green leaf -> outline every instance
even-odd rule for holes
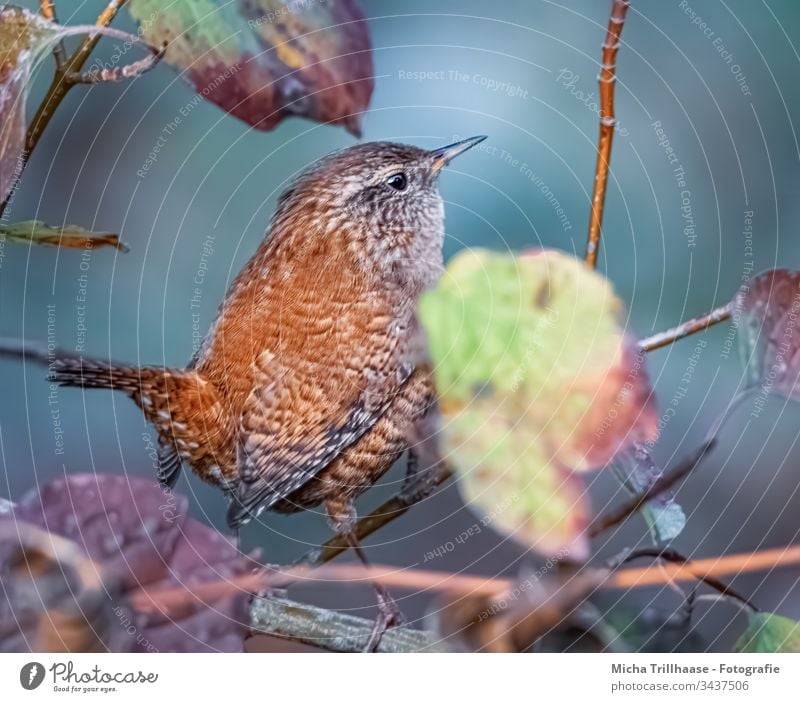
[[[612,464],[612,470],[631,495],[639,495],[649,490],[664,473],[655,463],[649,451],[642,444],[638,444],[621,452]],[[656,543],[674,539],[682,532],[686,524],[686,518],[682,508],[675,500],[673,492],[668,490],[647,502],[640,510]]]
[[[13,241],[72,248],[81,248],[110,246],[127,253],[128,247],[120,241],[118,235],[105,232],[93,232],[76,225],[65,225],[61,227],[54,227],[38,220],[33,220],[0,226],[0,238]]]
[[[632,443],[657,437],[657,415],[641,357],[620,322],[624,308],[607,280],[570,255],[555,251],[536,251],[517,256],[470,249],[453,258],[437,288],[422,297],[419,316],[427,332],[443,419],[442,439],[458,470],[463,492],[472,505],[487,516],[494,525],[548,555],[566,547],[573,558],[582,558],[589,552],[584,532],[589,512],[585,489],[573,471],[602,467]]]
[[[271,130],[285,117],[295,115],[326,123],[341,124],[354,134],[360,134],[360,114],[368,107],[374,83],[370,41],[363,15],[353,0],[334,0],[294,3],[277,0],[170,0],[134,0],[130,7],[131,14],[139,21],[144,36],[156,47],[168,42],[165,60],[188,75],[198,94],[254,127],[264,130]]]
[[[791,619],[771,613],[755,613],[751,615],[749,626],[735,644],[735,652],[752,653],[800,653],[800,623]]]

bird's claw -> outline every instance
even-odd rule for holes
[[[367,644],[363,650],[368,653],[377,652],[384,634],[391,628],[397,627],[405,625],[407,621],[398,606],[394,600],[385,589],[381,588],[376,590],[378,599],[378,614],[376,618]]]

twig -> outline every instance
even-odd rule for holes
[[[710,327],[731,318],[733,303],[728,303],[727,305],[717,308],[705,315],[691,319],[675,327],[651,336],[639,342],[639,349],[643,352],[649,352],[666,346],[693,334],[704,331]]]
[[[16,175],[16,183],[19,181],[33,151],[62,101],[73,86],[79,84],[70,78],[76,74],[80,75],[83,67],[102,36],[97,33],[85,37],[75,52],[61,64],[57,64],[55,75],[27,130],[24,147]],[[98,17],[94,26],[107,27],[127,0],[109,0],[108,4]],[[41,0],[40,9],[42,13],[55,13],[52,2]],[[4,214],[9,202],[9,197],[0,206],[0,218]]]
[[[136,77],[152,69],[163,58],[163,50],[124,66],[98,70],[92,70],[83,73],[73,72],[65,73],[65,79],[73,85],[80,84],[94,85],[106,82],[114,82],[125,79]]]
[[[64,65],[56,73],[46,95],[29,126],[26,138],[26,153],[28,157],[37,144],[42,134],[52,118],[56,110],[68,92],[75,84],[67,79],[68,74],[80,72],[100,39],[100,34],[84,37],[76,52],[66,60]],[[107,27],[127,0],[111,0],[98,17],[95,24],[99,26]]]
[[[599,79],[600,105],[600,126],[597,159],[595,173],[586,256],[586,261],[592,268],[596,268],[600,240],[613,138],[616,124],[614,105],[614,98],[616,79],[616,61],[620,38],[629,4],[629,0],[612,0],[612,7],[606,36],[602,49],[602,61]]]
[[[314,606],[281,598],[255,598],[250,608],[250,624],[253,631],[314,646],[328,651],[345,652],[362,652],[370,638],[374,623],[370,620],[319,608]],[[377,650],[382,653],[391,653],[424,651],[429,652],[446,650],[432,633],[408,628],[392,628],[383,635]]]
[[[626,563],[638,558],[647,557],[659,559],[670,563],[684,566],[693,565],[688,559],[672,549],[663,550],[652,548],[636,550],[629,554],[621,562]],[[693,570],[693,577],[722,594],[746,605],[754,611],[759,611],[757,607],[748,599],[710,573],[699,573]]]
[[[359,541],[403,515],[426,495],[422,495],[416,500],[410,500],[400,495],[391,498],[367,515],[358,520],[355,527],[355,533]],[[310,551],[298,560],[295,564],[318,565],[326,563],[345,552],[350,548],[343,536],[337,535],[324,543],[319,547]],[[447,481],[453,474],[453,468],[446,463],[441,463],[430,483],[430,488],[435,489]]]
[[[8,337],[0,337],[0,358],[5,358],[29,360],[48,367],[54,359],[69,359],[80,360],[83,356],[74,352],[59,348],[50,349],[45,342],[27,341],[18,338]]]
[[[588,533],[590,537],[595,537],[607,530],[620,524],[637,512],[648,502],[668,490],[692,471],[714,447],[717,439],[712,438],[686,459],[674,470],[658,478],[648,489],[637,495],[607,515],[602,515],[595,519],[588,527]]]
[[[40,14],[46,19],[53,22],[58,22],[54,1],[52,0],[40,0],[39,4],[40,8]],[[63,67],[66,61],[66,51],[63,39],[53,48],[53,54],[58,68]]]

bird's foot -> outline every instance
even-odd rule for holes
[[[427,469],[414,472],[416,473],[408,475],[399,494],[399,499],[409,506],[417,503],[431,495],[435,490],[439,482],[439,476],[442,469],[439,465]]]
[[[385,633],[391,628],[402,626],[407,623],[405,618],[397,604],[385,588],[381,586],[376,586],[376,594],[378,601],[378,615],[375,621],[367,644],[363,651],[368,653],[377,652],[378,648]]]

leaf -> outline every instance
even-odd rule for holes
[[[25,106],[32,72],[41,59],[64,37],[79,34],[102,34],[125,39],[132,42],[140,42],[137,38],[109,27],[90,25],[63,27],[29,10],[11,5],[0,5],[0,203],[8,199],[22,169],[26,127]]]
[[[225,3],[214,0],[174,0],[167,4],[159,0],[134,0],[130,9],[146,39],[156,46],[168,43],[164,60],[187,74],[198,94],[247,123],[261,130],[271,130],[287,116],[301,116],[324,123],[341,124],[357,137],[360,133],[360,115],[368,107],[374,85],[371,45],[364,17],[354,0],[333,0],[292,3],[281,0],[233,0]]]
[[[646,492],[660,479],[664,472],[655,463],[649,451],[641,444],[636,444],[630,448],[620,452],[613,463],[612,468],[622,484],[633,495],[638,495]],[[673,491],[665,491],[653,499],[649,500],[640,510],[656,542],[674,539],[682,532],[686,524],[686,517],[680,505],[675,502]]]
[[[800,623],[785,617],[769,613],[753,613],[747,628],[735,645],[735,652],[752,653],[800,653]]]
[[[118,651],[241,651],[247,624],[248,595],[231,581],[251,570],[251,565],[230,540],[214,530],[186,516],[187,500],[143,478],[98,474],[75,474],[55,480],[22,498],[9,516],[0,518],[0,561],[6,597],[0,600],[0,650],[27,650],[51,620],[70,623],[54,631],[45,641],[59,643],[64,629],[73,634],[73,650],[108,649]],[[221,582],[231,584],[206,603],[190,596],[179,609],[136,611],[131,605],[131,596],[142,588],[149,590]]]
[[[572,558],[585,558],[589,549],[584,532],[589,512],[584,486],[573,472],[605,466],[621,450],[636,442],[656,438],[657,418],[649,382],[635,344],[619,323],[623,307],[607,280],[573,257],[557,251],[529,252],[519,256],[472,249],[455,256],[437,288],[422,298],[419,315],[427,332],[444,423],[442,438],[460,474],[460,483],[466,498],[496,526],[548,555],[566,546]]]
[[[76,225],[65,225],[61,227],[54,227],[38,220],[32,220],[6,225],[0,225],[0,237],[14,241],[81,249],[104,246],[111,246],[125,253],[129,250],[127,246],[119,240],[118,235],[105,232],[93,232]]]
[[[739,345],[750,387],[761,386],[764,391],[777,394],[789,399],[800,399],[800,315],[800,272],[783,269],[765,271],[752,279],[750,285],[741,288],[734,302],[734,309],[739,312]]]

